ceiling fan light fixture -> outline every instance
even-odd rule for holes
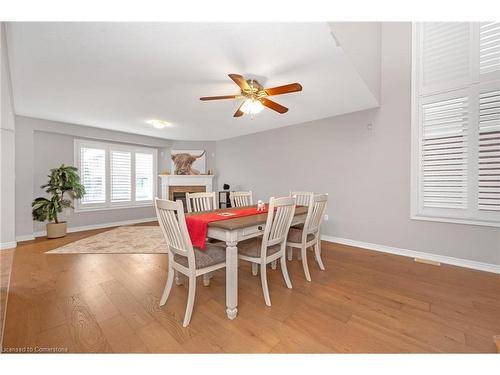
[[[152,119],[147,121],[145,121],[149,124],[158,129],[162,129],[171,125],[171,124],[165,121],[156,119]]]
[[[254,100],[249,98],[248,97],[243,104],[240,109],[243,113],[253,115],[258,113],[262,111],[264,107],[262,103],[258,100]]]

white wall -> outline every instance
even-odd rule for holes
[[[374,96],[380,103],[380,74],[381,52],[381,22],[330,22],[329,25],[336,40],[347,55]]]
[[[15,213],[16,211],[15,232],[18,239],[27,239],[35,232],[44,231],[45,223],[33,222],[31,215],[31,202],[35,197],[46,195],[40,186],[45,183],[49,169],[64,163],[70,165],[74,165],[74,138],[83,138],[114,142],[125,143],[154,147],[158,149],[158,172],[170,170],[170,149],[207,149],[207,169],[215,170],[215,142],[194,142],[174,141],[71,124],[20,116],[16,116],[16,135],[15,139],[16,147],[16,163],[15,168],[17,176],[16,184]],[[119,209],[75,213],[71,210],[64,213],[62,219],[68,221],[68,228],[155,217],[153,207],[143,208]]]
[[[26,239],[34,232],[44,230],[44,223],[33,222],[31,215],[31,203],[34,197],[46,195],[39,186],[46,182],[48,170],[63,163],[74,165],[74,152],[73,147],[75,138],[84,138],[154,147],[158,149],[158,171],[165,170],[170,164],[169,157],[172,141],[144,136],[45,120],[16,116],[16,197],[15,201],[16,217],[16,237]],[[69,215],[64,215],[63,219],[67,221],[69,227],[76,227],[155,217],[154,207],[139,208],[120,209],[75,213],[69,210]]]
[[[229,182],[233,189],[252,189],[255,193],[255,199],[266,199],[270,196],[287,194],[290,189],[329,193],[329,221],[324,223],[323,232],[327,235],[382,245],[495,264],[500,264],[500,228],[410,220],[410,135],[411,23],[383,23],[381,30],[381,108],[360,112],[217,142],[217,165],[219,185]],[[373,124],[373,130],[366,129],[369,123]]]
[[[1,60],[0,79],[0,142],[0,248],[6,248],[15,247],[15,203],[14,199],[15,193],[15,133],[14,112],[8,60],[4,23],[0,23],[0,56]]]

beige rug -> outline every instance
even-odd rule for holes
[[[85,238],[47,252],[49,254],[154,254],[167,253],[166,246],[161,230],[159,226],[123,226]]]

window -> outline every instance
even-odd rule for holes
[[[81,162],[80,171],[82,184],[86,187],[86,193],[81,202],[85,204],[104,203],[106,200],[106,180],[105,176],[106,156],[105,150],[96,148],[86,147],[80,147]]]
[[[156,149],[82,140],[75,140],[75,164],[79,169],[82,182],[86,190],[86,194],[80,201],[76,202],[76,210],[78,211],[133,207],[152,205],[156,192],[156,186],[155,182],[157,153]]]
[[[494,226],[500,226],[500,22],[480,23],[445,22],[441,23],[419,23],[414,25],[413,49],[412,104],[412,218]]]
[[[136,184],[136,201],[147,201],[153,199],[153,191],[152,187],[153,183],[153,155],[145,153],[135,153],[135,164],[136,178],[135,176]]]
[[[111,202],[131,202],[131,176],[132,172],[131,165],[131,152],[123,151],[110,150],[110,165],[111,187]]]

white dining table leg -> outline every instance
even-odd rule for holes
[[[238,292],[238,260],[237,241],[233,240],[227,240],[226,243],[226,312],[229,319],[232,320],[236,318],[237,314]]]
[[[175,282],[177,286],[179,286],[183,284],[183,278],[185,277],[176,270],[175,271]]]
[[[252,275],[254,276],[258,275],[258,264],[256,263],[252,263],[251,265],[252,271]]]

